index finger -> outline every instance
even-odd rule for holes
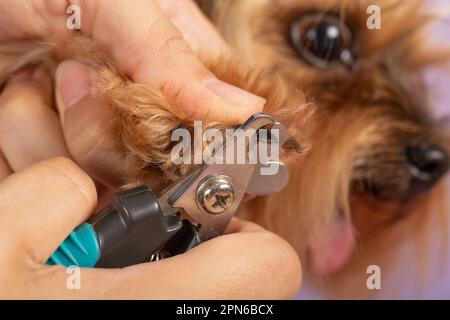
[[[170,99],[172,110],[181,119],[190,121],[197,120],[217,121],[228,124],[241,124],[252,114],[262,111],[266,100],[218,79],[198,58],[186,42],[181,33],[166,16],[156,1],[136,0],[129,2],[118,0],[105,1],[78,1],[82,16],[81,33],[92,40],[97,46],[103,48],[116,66],[135,82],[148,85],[150,90],[161,90]],[[0,19],[2,11],[23,13],[21,21],[28,21],[23,26],[7,16],[2,24],[7,26],[6,30],[0,29],[0,40],[28,37],[59,43],[70,42],[71,31],[66,28],[67,11],[67,2],[62,0],[31,5],[31,2],[14,2],[12,7],[0,2]],[[76,49],[68,55],[73,58],[81,51]]]

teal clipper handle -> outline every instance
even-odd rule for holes
[[[54,265],[88,267],[119,268],[149,261],[152,255],[163,247],[183,226],[178,213],[166,215],[162,212],[155,194],[146,186],[142,186],[115,194],[112,203],[88,221],[77,227],[64,241],[48,260],[47,265]]]
[[[83,223],[72,232],[52,255],[47,262],[48,265],[57,265],[87,267],[94,267],[99,259],[100,255],[100,249],[96,233],[92,225],[87,223]]]

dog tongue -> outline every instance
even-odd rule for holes
[[[336,272],[345,265],[347,261],[351,258],[355,244],[351,223],[342,221],[344,222],[336,222],[330,229],[329,231],[322,235],[321,239],[309,245],[309,252],[310,264],[312,272],[317,275],[324,275]]]

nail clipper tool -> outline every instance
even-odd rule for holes
[[[199,165],[186,175],[173,183],[158,195],[146,186],[141,186],[115,194],[112,203],[89,220],[76,228],[52,255],[47,262],[48,265],[56,265],[88,267],[117,268],[161,259],[180,254],[207,240],[221,235],[238,208],[245,194],[256,195],[267,195],[281,190],[288,182],[288,171],[286,166],[277,160],[269,160],[265,163],[243,164],[205,164]],[[269,139],[260,139],[257,143],[278,143],[279,148],[288,141],[288,134],[286,128],[267,114],[257,113],[250,117],[240,128],[232,141],[225,145],[225,155],[227,148],[236,147],[236,141],[252,129],[257,134],[263,129],[267,129]],[[278,167],[276,175],[262,175],[260,169],[275,163]],[[278,129],[278,141],[274,141],[274,137],[269,133],[274,129]],[[244,149],[249,150],[249,138]],[[291,146],[293,138],[289,138]]]

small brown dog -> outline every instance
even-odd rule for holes
[[[289,157],[291,180],[285,190],[276,195],[252,200],[243,209],[243,214],[289,240],[298,251],[306,268],[316,275],[326,276],[324,283],[332,296],[363,297],[366,292],[366,269],[369,264],[376,264],[389,271],[389,252],[394,252],[392,244],[408,234],[416,235],[432,207],[445,202],[446,197],[438,183],[449,168],[449,148],[445,130],[441,130],[428,114],[424,85],[419,73],[422,69],[450,58],[447,51],[427,48],[426,26],[432,20],[422,1],[380,0],[324,0],[320,1],[280,0],[197,0],[201,8],[217,27],[239,57],[250,62],[251,68],[235,63],[233,57],[225,57],[208,65],[219,78],[267,98],[266,111],[285,124],[305,148],[304,155]],[[157,89],[131,83],[83,40],[83,45],[59,43],[49,60],[54,62],[69,56],[98,67],[99,90],[116,115],[112,130],[127,165],[141,168],[139,177],[133,177],[154,186],[163,184],[187,168],[175,167],[170,160],[171,147],[170,132],[181,126],[191,127],[191,123],[182,123],[170,110],[171,101]],[[36,49],[18,48],[24,55],[13,54],[3,58],[4,66],[19,65],[36,57]],[[381,8],[382,30],[369,30],[367,9],[373,3]]]
[[[399,1],[393,0],[375,1],[381,10],[383,25],[381,30],[369,30],[367,9],[374,1],[239,1],[203,1],[204,9],[240,55],[255,62],[261,68],[277,74],[290,85],[301,89],[316,106],[317,112],[314,118],[313,148],[305,157],[291,167],[292,178],[285,191],[271,197],[254,201],[250,216],[256,221],[287,238],[299,251],[310,266],[309,270],[318,275],[335,275],[324,284],[338,296],[359,297],[366,291],[366,268],[373,263],[389,271],[387,248],[393,248],[405,232],[417,235],[427,213],[437,211],[446,219],[447,211],[442,207],[448,196],[436,186],[449,168],[448,139],[445,131],[427,114],[425,89],[419,71],[438,62],[448,61],[448,52],[427,48],[427,27],[431,19],[422,1]],[[444,223],[442,233],[448,233]],[[433,210],[431,206],[441,206]]]

